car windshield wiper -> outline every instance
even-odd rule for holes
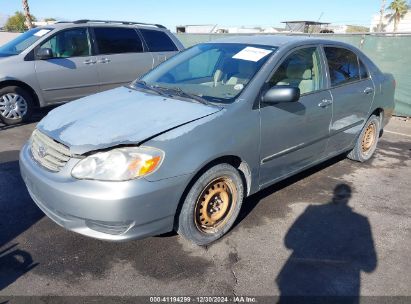
[[[165,95],[163,91],[159,90],[157,87],[149,85],[144,81],[142,80],[138,80],[134,82],[130,87],[134,87],[132,86],[136,84],[143,86],[144,88],[157,93],[158,94],[163,96]]]
[[[188,93],[184,91],[179,87],[166,87],[154,86],[157,88],[163,89],[167,91],[171,91],[176,93],[179,96],[192,99],[197,101],[203,104],[207,105],[210,103],[205,99],[203,98],[198,95],[190,93]]]

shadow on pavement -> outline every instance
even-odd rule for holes
[[[335,187],[331,202],[324,204],[309,205],[289,229],[284,240],[285,246],[293,251],[281,270],[276,279],[281,294],[280,303],[290,303],[312,302],[314,297],[321,297],[316,300],[326,301],[323,297],[329,297],[344,296],[344,303],[358,303],[360,292],[360,272],[373,272],[377,265],[377,260],[371,228],[367,217],[354,212],[348,204],[352,192],[351,187],[345,184],[340,184]]]
[[[0,212],[1,216],[0,223],[0,248],[1,248],[16,237],[25,231],[42,218],[45,215],[39,210],[30,197],[27,191],[23,181],[20,175],[19,165],[17,160],[19,151],[7,151],[5,152],[0,152]]]
[[[268,197],[274,193],[281,190],[322,170],[328,167],[332,166],[345,159],[346,159],[346,154],[342,154],[335,157],[297,174],[276,183],[271,186],[256,193],[247,198],[244,202],[236,222],[233,227],[234,228],[247,218],[248,216],[254,209],[264,198]]]
[[[20,277],[37,266],[28,252],[17,248],[18,244],[10,245],[8,243],[10,242],[37,222],[45,215],[37,208],[31,199],[21,178],[17,159],[19,151],[6,151],[0,153],[0,212],[1,216],[0,223],[0,291],[15,281]],[[8,245],[8,248],[3,248]]]
[[[1,251],[0,252],[0,291],[2,290],[14,282],[20,277],[34,268],[39,264],[33,262],[31,255],[27,252],[15,247],[19,244],[15,244]]]

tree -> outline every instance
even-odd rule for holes
[[[408,11],[408,6],[405,0],[393,0],[389,6],[388,8],[393,12],[387,16],[391,17],[390,18],[390,20],[394,20],[394,32],[396,32],[398,27],[398,24],[400,21]]]
[[[355,25],[348,25],[346,31],[346,33],[357,33],[361,32],[362,33],[368,32],[371,30],[368,27]]]
[[[9,17],[5,24],[4,28],[6,31],[15,32],[23,32],[27,30],[28,28],[25,23],[26,19],[23,13],[21,12],[16,12],[13,16]],[[35,21],[37,19],[33,16],[30,16],[31,20]]]
[[[28,29],[29,29],[33,28],[32,17],[30,14],[30,8],[29,10],[28,0],[23,0],[22,3],[24,11],[25,17],[25,23]]]
[[[44,21],[46,22],[57,21],[55,18],[45,18]]]

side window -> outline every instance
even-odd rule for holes
[[[60,32],[55,35],[41,45],[40,48],[48,48],[52,50],[53,56],[55,58],[65,58],[87,56],[91,55],[89,38],[88,37],[88,32],[86,28],[73,28],[75,29],[65,30]]]
[[[362,79],[367,79],[369,76],[368,71],[363,62],[359,59],[360,71],[361,80]]]
[[[324,50],[327,58],[329,70],[331,81],[331,86],[337,86],[343,84],[349,83],[360,79],[360,70],[357,55],[351,51],[343,48],[329,47],[325,47]]]
[[[143,52],[142,42],[138,34],[135,29],[129,28],[123,28],[95,27],[94,30],[96,40],[99,54],[113,54],[132,53],[136,53]]]
[[[321,84],[322,75],[321,74],[320,56],[317,47],[310,47],[297,50],[286,58],[276,71],[269,81],[270,86],[274,86],[283,85],[297,87],[299,88],[301,94],[309,93],[318,90],[322,89]]]
[[[139,29],[148,47],[150,52],[160,52],[173,51],[177,51],[177,48],[172,41],[169,36],[165,33],[164,32],[155,30]]]

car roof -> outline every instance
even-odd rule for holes
[[[117,27],[140,28],[144,28],[162,31],[169,30],[161,25],[151,24],[124,22],[124,23],[112,21],[108,22],[100,21],[93,22],[93,21],[86,22],[82,22],[76,21],[78,22],[57,22],[52,24],[41,26],[38,28],[66,29],[64,28],[83,27],[87,26],[98,27]]]
[[[239,36],[237,35],[219,39],[214,40],[211,42],[222,43],[235,43],[250,44],[272,46],[277,47],[301,45],[312,44],[329,44],[342,46],[350,48],[354,48],[352,46],[343,42],[321,38],[316,37],[312,37],[304,35],[268,35],[255,35]]]

